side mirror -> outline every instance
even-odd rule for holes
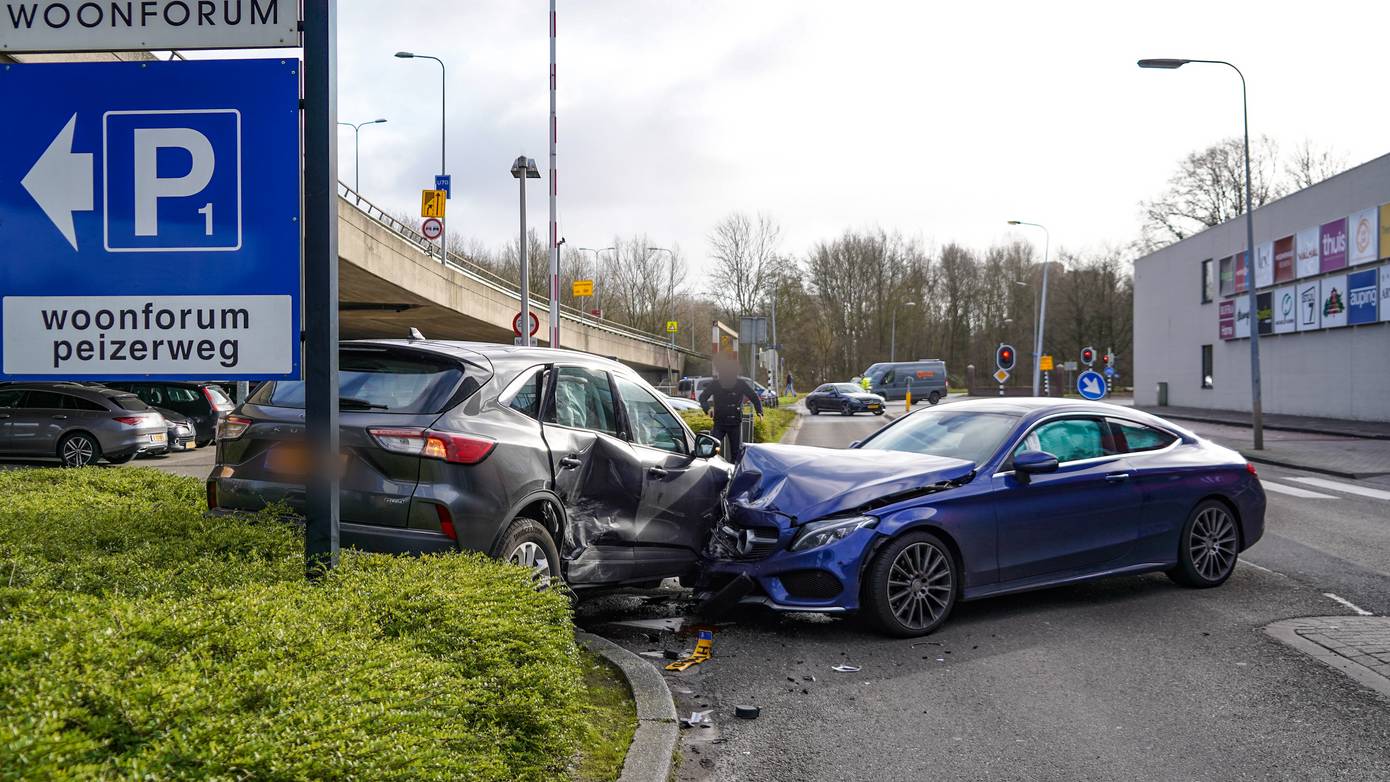
[[[1058,460],[1056,456],[1047,452],[1030,450],[1021,452],[1014,457],[1013,466],[1016,473],[1021,476],[1029,476],[1055,472],[1058,468]]]
[[[696,436],[695,451],[695,457],[709,459],[719,454],[721,441],[707,434],[701,433]]]

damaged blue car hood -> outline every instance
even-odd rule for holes
[[[764,444],[748,446],[731,480],[727,497],[731,506],[784,515],[796,524],[863,507],[884,499],[929,492],[936,486],[966,478],[974,472],[976,466],[969,461],[886,450],[835,449],[793,445]]]

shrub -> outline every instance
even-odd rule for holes
[[[764,408],[764,416],[755,419],[753,443],[778,442],[786,429],[795,418],[797,414],[790,409],[780,408]],[[699,411],[681,411],[680,414],[692,431],[697,433],[713,428],[713,421],[711,417]]]
[[[403,558],[345,552],[341,567],[313,585],[302,577],[302,535],[269,517],[202,519],[198,482],[136,470],[21,471],[0,476],[0,566],[16,577],[0,586],[0,779],[550,779],[563,777],[580,734],[571,715],[579,705],[583,687],[566,597],[556,592],[536,593],[523,571],[473,554]],[[102,571],[106,582],[85,573],[88,566]],[[112,527],[87,541],[103,523]]]

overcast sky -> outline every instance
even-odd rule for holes
[[[784,226],[786,251],[800,253],[848,228],[885,227],[938,246],[952,240],[980,246],[1010,238],[1009,217],[1046,223],[1056,243],[1078,250],[1138,235],[1138,201],[1161,191],[1178,158],[1240,130],[1239,81],[1229,68],[1191,65],[1177,71],[1139,70],[1139,57],[1223,58],[1239,64],[1249,80],[1252,132],[1269,134],[1290,147],[1306,138],[1341,151],[1353,165],[1390,151],[1390,100],[1386,100],[1384,52],[1390,33],[1390,2],[1229,2],[1095,3],[764,0],[561,0],[558,14],[560,230],[571,246],[605,247],[613,236],[646,231],[654,243],[680,246],[699,273],[711,225],[730,210],[768,211]],[[340,119],[388,118],[389,123],[362,130],[362,191],[384,205],[413,212],[439,166],[439,69],[433,62],[392,58],[398,49],[434,54],[448,64],[448,167],[455,181],[449,226],[496,246],[515,237],[517,200],[509,162],[521,153],[547,168],[547,5],[544,0],[392,1],[346,0],[340,4]],[[547,213],[544,187],[535,187],[528,219],[543,232]],[[340,175],[352,182],[352,133],[343,131]]]

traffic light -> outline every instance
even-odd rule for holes
[[[1103,367],[1108,367],[1111,363],[1113,359],[1112,355],[1108,353],[1101,355],[1101,362]]]
[[[1095,352],[1093,348],[1089,347],[1084,347],[1081,352],[1081,360],[1082,364],[1089,367],[1093,365],[1095,358]]]
[[[996,353],[996,363],[999,369],[1007,371],[1014,369],[1016,359],[1015,352],[1012,346],[1005,344],[1000,344]]]

